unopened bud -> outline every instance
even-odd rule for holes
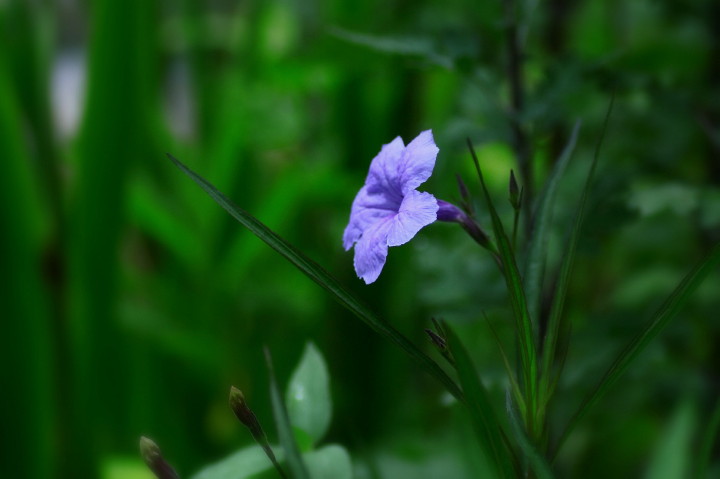
[[[456,179],[458,186],[458,188],[462,202],[461,205],[465,211],[471,214],[473,210],[472,208],[472,204],[469,192],[464,182],[459,174],[456,174]]]
[[[153,472],[158,479],[181,479],[177,473],[167,462],[163,457],[157,444],[149,438],[143,436],[140,439],[140,443],[139,443],[141,455],[148,468]]]
[[[486,248],[490,249],[491,247],[489,238],[475,220],[470,217],[458,207],[442,200],[437,200],[439,208],[437,214],[437,218],[439,221],[459,223],[463,228],[477,243]]]
[[[445,339],[440,336],[440,335],[429,329],[425,329],[426,334],[428,335],[431,341],[437,348],[440,352],[444,353],[447,349],[447,344]]]
[[[511,168],[509,183],[509,200],[511,204],[515,210],[519,210],[521,207],[522,192],[519,187],[513,170]]]
[[[239,421],[249,429],[253,437],[257,440],[266,437],[256,416],[248,406],[242,391],[232,385],[230,392],[229,399],[230,407]]]

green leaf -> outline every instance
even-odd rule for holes
[[[269,350],[265,347],[265,355],[270,378],[270,388],[272,408],[278,432],[279,439],[285,453],[287,465],[293,479],[309,479],[309,475],[301,455],[292,430],[292,425],[289,418],[287,409],[280,392],[274,372],[271,356]]]
[[[605,135],[614,103],[614,95],[609,103],[600,137],[596,146],[592,162],[585,182],[580,201],[574,220],[571,232],[562,262],[550,312],[546,333],[543,340],[540,388],[541,402],[541,415],[544,415],[545,405],[549,402],[555,382],[552,378],[551,371],[556,352],[558,338],[562,330],[567,330],[570,325],[562,325],[566,294],[570,282],[570,278],[582,226],[584,222],[586,205],[591,185],[597,165],[600,151]]]
[[[254,445],[240,450],[214,464],[207,466],[191,477],[191,479],[244,479],[249,478],[259,473],[270,470],[274,467],[260,446]],[[282,452],[279,450],[278,459],[282,459]]]
[[[534,212],[534,229],[530,239],[524,274],[524,283],[528,306],[529,315],[537,322],[539,318],[540,301],[542,289],[542,278],[547,252],[547,246],[551,220],[558,186],[576,145],[577,138],[581,122],[577,121],[572,131],[570,138],[556,163],[543,191],[537,201],[537,205]]]
[[[720,399],[716,405],[711,417],[707,422],[707,425],[699,449],[697,472],[696,477],[700,479],[709,477],[707,472],[709,467],[714,442],[716,441],[720,430]]]
[[[686,400],[680,404],[659,440],[651,458],[646,474],[644,479],[681,479],[690,477],[691,466],[696,458],[695,450],[692,443],[693,435],[697,425],[696,410],[691,401]]]
[[[329,385],[329,373],[323,357],[313,343],[307,343],[301,361],[292,375],[286,391],[286,403],[290,419],[294,427],[300,429],[310,436],[311,443],[317,444],[327,431],[330,424],[332,412],[332,406]]]
[[[509,392],[506,396],[506,407],[510,423],[511,429],[516,440],[523,452],[535,474],[538,479],[552,479],[555,477],[547,461],[538,451],[527,436],[515,412]]]
[[[487,187],[475,152],[472,144],[468,138],[468,144],[492,220],[493,228],[499,251],[503,275],[505,279],[510,298],[516,325],[516,332],[520,346],[520,354],[526,406],[528,415],[525,419],[531,436],[534,435],[534,430],[540,427],[534,423],[534,414],[536,410],[537,396],[537,362],[535,342],[532,323],[528,310],[522,279],[517,266],[511,244],[506,234]]]
[[[462,392],[455,382],[438,365],[391,325],[377,315],[351,294],[333,277],[318,264],[306,256],[285,240],[272,231],[256,218],[235,205],[212,185],[172,156],[168,154],[173,163],[201,187],[205,192],[234,218],[272,248],[288,260],[307,276],[328,292],[342,305],[368,325],[371,329],[406,352],[417,365],[441,382],[450,393],[458,399],[462,401]]]
[[[451,328],[446,326],[448,345],[449,349],[455,360],[455,365],[466,400],[464,404],[467,408],[474,428],[477,434],[484,452],[490,460],[494,463],[498,477],[510,478],[515,477],[512,456],[506,445],[504,432],[492,406],[489,396],[482,383],[467,351]]]
[[[351,458],[347,451],[341,446],[332,444],[324,447],[318,450],[309,452],[303,455],[312,479],[352,479],[353,475]]]
[[[632,362],[667,325],[677,314],[688,299],[710,272],[715,270],[720,263],[720,243],[718,243],[705,258],[694,267],[684,278],[655,314],[652,319],[631,341],[623,350],[604,375],[594,389],[584,400],[564,431],[558,444],[558,449],[578,422],[582,419],[589,409],[597,402],[628,368]]]

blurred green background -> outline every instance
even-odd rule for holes
[[[411,338],[422,344],[430,316],[445,318],[459,329],[502,404],[502,371],[499,354],[481,314],[484,310],[506,339],[511,327],[502,284],[487,256],[451,225],[432,226],[406,247],[393,249],[380,281],[368,287],[354,277],[351,254],[342,250],[341,237],[353,198],[380,146],[400,134],[407,143],[420,131],[432,127],[440,152],[434,176],[422,189],[456,201],[455,172],[477,192],[464,142],[472,137],[497,199],[504,199],[509,168],[514,167],[503,2],[374,0],[82,1],[0,0],[0,315],[0,476],[16,478],[144,478],[136,448],[140,434],[152,436],[184,477],[251,441],[226,407],[229,385],[239,385],[273,437],[262,345],[272,349],[280,382],[284,383],[310,338],[328,358],[335,410],[331,439],[348,447],[361,477],[472,477],[476,446],[459,410],[447,403],[439,387],[253,236],[242,229],[165,158],[171,152],[338,277]],[[577,118],[582,121],[578,147],[560,193],[554,262],[611,97],[617,95],[570,293],[574,329],[567,370],[551,420],[561,426],[618,350],[687,270],[720,236],[720,4],[716,1],[531,0],[518,5],[525,56],[525,103],[518,119],[531,140],[537,190],[562,149]],[[682,477],[720,393],[720,279],[715,273],[658,341],[579,427],[557,460],[560,477]]]

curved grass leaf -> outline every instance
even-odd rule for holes
[[[647,326],[637,334],[616,359],[594,389],[585,399],[566,427],[556,448],[556,452],[572,430],[592,406],[597,402],[628,368],[631,363],[667,325],[671,319],[675,317],[690,296],[711,271],[715,270],[720,263],[720,243],[718,243],[705,258],[694,267],[684,278],[655,314]]]
[[[293,264],[308,277],[332,295],[337,301],[369,326],[376,333],[398,346],[408,354],[412,360],[424,370],[442,383],[448,391],[459,400],[463,400],[462,392],[455,382],[430,357],[425,354],[390,324],[378,316],[346,290],[340,283],[319,265],[271,230],[256,218],[234,204],[206,180],[191,170],[173,156],[168,154],[173,163],[201,187],[209,196],[229,213],[232,217]]]
[[[492,220],[493,228],[498,247],[503,269],[503,275],[506,282],[516,323],[516,330],[520,346],[520,354],[525,392],[525,403],[527,407],[528,414],[525,418],[531,434],[536,427],[533,417],[536,410],[537,398],[537,363],[536,350],[532,322],[528,312],[527,304],[521,276],[517,266],[511,245],[485,183],[477,157],[469,138],[467,141]]]
[[[455,360],[455,365],[466,399],[465,404],[467,408],[473,425],[484,451],[495,466],[499,477],[508,478],[515,477],[513,462],[513,458],[506,444],[506,438],[489,398],[488,394],[479,378],[477,371],[467,351],[451,328],[447,327],[447,338],[449,348]]]
[[[286,463],[293,479],[310,479],[294,436],[287,409],[280,392],[274,372],[271,356],[269,350],[265,348],[265,355],[270,378],[270,388],[272,408],[278,432],[278,436],[286,457]]]
[[[529,315],[537,322],[539,318],[540,302],[542,287],[542,274],[544,269],[549,231],[557,190],[561,178],[574,151],[581,123],[579,119],[575,124],[569,139],[565,147],[557,161],[543,191],[538,199],[536,208],[533,213],[535,218],[533,223],[535,227],[530,239],[524,273],[524,283],[528,306]]]

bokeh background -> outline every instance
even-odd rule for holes
[[[335,411],[330,438],[348,447],[362,477],[472,477],[476,446],[462,416],[433,382],[262,243],[242,229],[165,158],[170,151],[315,260],[421,345],[431,316],[447,319],[462,333],[502,407],[503,375],[498,350],[483,318],[484,311],[511,348],[509,315],[501,281],[490,259],[456,228],[439,224],[426,229],[411,244],[393,249],[379,282],[366,287],[352,271],[352,254],[342,251],[341,237],[353,198],[380,146],[400,134],[408,142],[420,131],[432,127],[440,152],[434,176],[422,189],[456,201],[456,172],[478,193],[464,141],[470,136],[508,223],[511,217],[505,200],[509,169],[515,167],[512,119],[519,121],[529,136],[537,190],[562,149],[576,120],[582,121],[575,157],[561,187],[551,265],[555,264],[612,94],[616,96],[570,294],[574,330],[566,371],[550,421],[560,427],[617,352],[693,264],[720,236],[720,4],[713,0],[558,0],[517,2],[524,53],[525,102],[518,116],[510,114],[506,26],[508,2],[375,0],[113,1],[0,0],[0,374],[0,476],[16,478],[147,478],[136,450],[140,434],[152,436],[184,477],[251,441],[226,406],[229,385],[240,386],[266,427],[273,431],[261,346],[272,349],[280,382],[285,383],[307,340],[314,340],[329,362]],[[556,463],[562,477],[680,477],[693,460],[720,391],[720,278],[714,272],[675,321],[577,429]]]

